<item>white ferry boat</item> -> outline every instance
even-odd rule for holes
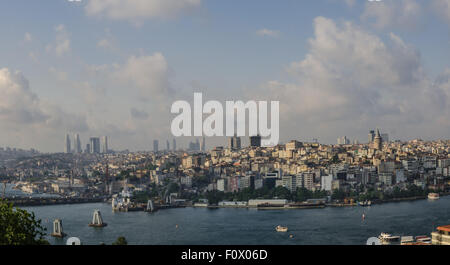
[[[428,195],[428,199],[433,200],[438,200],[440,197],[438,193],[429,193]]]
[[[400,237],[401,236],[394,236],[390,234],[386,233],[381,233],[379,237],[377,238],[381,239],[379,240],[385,243],[394,242],[399,241]]]
[[[279,225],[276,227],[276,231],[279,232],[288,232],[288,227],[284,227]]]

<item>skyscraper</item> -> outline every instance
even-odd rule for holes
[[[205,137],[204,138],[203,136],[202,141],[200,145],[200,151],[205,152],[206,150],[206,145],[205,140],[206,142]]]
[[[240,137],[238,137],[235,133],[235,136],[229,138],[229,148],[233,150],[237,150],[241,149],[241,141]]]
[[[261,147],[261,136],[259,135],[255,136],[250,136],[250,146],[253,147]]]
[[[82,150],[80,138],[78,133],[74,135],[74,152],[77,153],[82,153]]]
[[[96,154],[100,153],[100,138],[96,137],[91,137],[90,140],[90,153],[94,153]]]
[[[341,137],[337,139],[337,144],[340,145],[345,145],[350,144],[350,140],[345,136]]]
[[[176,140],[174,137],[173,142],[173,147],[172,145],[173,151],[176,151]]]
[[[371,130],[368,135],[368,142],[369,144],[373,142],[375,137],[375,131],[373,130]]]
[[[169,151],[170,151],[170,147],[169,140],[166,140],[166,150]]]
[[[66,134],[65,142],[65,146],[64,151],[66,153],[71,153],[71,145],[70,138],[69,134]]]
[[[102,151],[102,153],[108,153],[108,138],[107,136],[103,136],[102,139],[101,147]]]
[[[159,142],[158,140],[154,140],[153,143],[153,150],[154,152],[158,152],[158,148]]]
[[[195,151],[200,151],[200,143],[198,138],[197,137],[195,144]]]

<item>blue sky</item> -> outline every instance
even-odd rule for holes
[[[177,99],[191,99],[193,91],[202,91],[211,99],[253,99],[251,95],[280,99],[284,118],[280,130],[283,142],[293,138],[306,141],[315,138],[330,143],[342,135],[363,141],[371,127],[380,127],[397,139],[424,138],[448,138],[450,125],[442,122],[448,111],[448,79],[450,64],[450,0],[387,0],[376,3],[366,1],[336,0],[301,1],[291,0],[274,1],[268,0],[227,1],[211,0],[127,0],[84,0],[78,3],[63,0],[41,1],[16,0],[2,2],[0,10],[0,69],[7,69],[3,78],[14,80],[0,87],[7,94],[19,76],[28,81],[28,85],[19,82],[20,89],[4,99],[24,105],[19,108],[5,103],[0,118],[4,121],[0,129],[0,146],[32,147],[44,151],[62,151],[65,133],[79,132],[85,140],[91,135],[111,135],[113,149],[151,149],[151,139],[165,140],[168,136],[170,103]],[[380,53],[387,62],[386,69],[398,76],[412,77],[408,80],[387,77],[385,84],[357,79],[371,72],[355,73],[365,67],[370,68],[385,64],[364,53],[353,53],[350,48],[345,54],[354,65],[339,66],[346,64],[346,58],[337,58],[329,61],[319,55],[325,47],[322,42],[329,42],[336,54],[350,45],[363,48],[370,35],[388,48]],[[334,86],[310,69],[319,69],[315,63],[327,68],[327,73],[354,81]],[[355,36],[357,45],[351,40],[334,42],[332,37],[318,40],[322,31],[333,30],[329,36]],[[423,102],[424,108],[419,109],[411,102],[420,102],[422,92],[441,103]],[[401,99],[406,86],[412,86],[416,98]],[[149,69],[138,74],[129,74],[136,64]],[[376,111],[361,111],[366,100]],[[221,139],[210,139],[210,146],[226,143]],[[311,100],[303,94],[310,96],[316,92],[323,98]],[[147,114],[140,117],[133,117],[131,109]],[[28,102],[21,99],[20,92],[32,96]],[[292,64],[301,62],[310,66],[297,68]],[[346,93],[352,93],[346,100],[338,98]],[[424,107],[441,106],[433,112]],[[181,146],[189,139],[178,139]],[[164,98],[152,96],[160,92]],[[346,23],[353,26],[346,31]],[[313,60],[307,63],[308,54]],[[30,131],[36,132],[31,138]]]

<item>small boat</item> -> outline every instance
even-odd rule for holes
[[[415,238],[417,242],[426,243],[431,243],[432,239],[431,237],[424,235],[422,236],[416,236]]]
[[[400,238],[400,236],[394,236],[390,234],[386,233],[381,233],[379,237],[378,238],[383,242],[391,242],[398,241]]]
[[[279,232],[287,232],[288,231],[288,227],[284,227],[279,225],[276,227],[276,231]]]
[[[359,203],[358,201],[359,206],[364,206],[362,207],[371,206],[371,201],[363,201],[365,202],[360,201]]]
[[[401,245],[409,244],[414,243],[414,237],[412,236],[402,236],[401,239]]]
[[[428,199],[433,200],[438,200],[440,197],[438,193],[429,193],[428,195]]]

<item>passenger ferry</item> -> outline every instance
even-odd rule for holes
[[[394,236],[390,234],[386,233],[381,233],[379,237],[378,237],[381,242],[385,243],[396,242],[400,240],[400,236]]]
[[[428,195],[428,199],[433,200],[438,200],[440,197],[438,193],[429,193]]]
[[[276,227],[276,231],[279,232],[288,232],[288,227],[284,227],[279,225]]]

